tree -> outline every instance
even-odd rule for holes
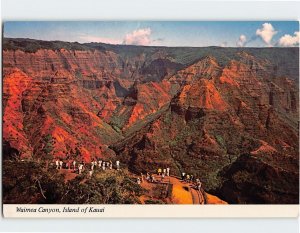
[[[43,137],[43,144],[44,146],[42,150],[43,154],[43,158],[41,159],[45,160],[46,164],[46,170],[48,170],[49,164],[49,160],[52,160],[53,158],[53,138],[51,134],[49,134]]]
[[[6,160],[6,159],[9,160],[9,159],[16,160],[20,158],[20,153],[16,148],[12,147],[9,141],[4,140],[3,143],[3,159]]]
[[[61,203],[61,199],[65,194],[65,188],[64,175],[60,174],[55,170],[45,171],[39,163],[32,161],[13,161],[7,160],[3,162],[3,203],[10,204],[56,204]]]

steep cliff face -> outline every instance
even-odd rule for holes
[[[42,152],[46,142],[42,139],[50,134],[53,138],[53,156],[63,158],[79,150],[82,158],[88,161],[93,157],[104,157],[108,154],[103,150],[111,143],[123,137],[122,129],[127,128],[139,121],[144,119],[147,115],[154,113],[170,101],[172,92],[170,84],[166,82],[145,82],[142,74],[148,77],[147,70],[140,71],[142,66],[145,62],[145,56],[138,54],[133,60],[122,60],[119,55],[111,51],[87,50],[67,50],[62,48],[58,50],[39,49],[34,52],[27,52],[20,50],[3,50],[4,64],[4,100],[5,116],[4,139],[8,141],[24,156],[38,155],[42,157]],[[159,78],[177,67],[171,62],[154,72]],[[109,151],[108,155],[114,155],[113,151]],[[12,136],[12,130],[16,135]]]
[[[299,61],[298,53],[291,49],[281,50],[275,48],[263,49],[183,48],[171,48],[100,45],[94,43],[81,45],[76,43],[30,41],[19,39],[10,39],[4,43],[3,60],[3,129],[4,151],[10,156],[19,155],[35,159],[64,158],[70,157],[89,161],[95,157],[110,159],[116,156],[134,172],[154,171],[159,166],[169,166],[174,174],[184,171],[201,177],[206,189],[213,193],[217,194],[230,203],[280,203],[280,195],[286,191],[284,203],[296,203],[295,179],[289,179],[298,174],[299,163],[298,156],[299,93],[297,76],[300,72],[295,69],[295,62]],[[240,174],[245,170],[251,181],[241,184],[244,177]],[[255,175],[263,175],[262,182],[256,179]],[[272,182],[272,175],[277,176],[276,181]],[[257,169],[250,169],[253,162]],[[247,188],[254,189],[248,195]],[[284,190],[277,187],[280,182]],[[268,173],[262,172],[266,168]],[[286,67],[280,67],[284,63]]]
[[[22,99],[24,91],[32,86],[32,82],[33,80],[17,68],[13,68],[10,72],[5,74],[5,79],[3,83],[3,120],[3,140],[9,143],[11,148],[16,148],[21,151],[25,151],[27,152],[26,156],[29,156],[29,151],[31,150],[31,146],[25,131],[23,123],[24,119],[23,111],[22,106]]]
[[[97,116],[97,111],[102,105],[94,99],[78,85],[66,78],[62,78],[55,76],[48,80],[29,77],[18,69],[4,79],[4,85],[8,94],[6,98],[4,119],[5,123],[4,128],[4,139],[10,141],[16,141],[10,144],[18,149],[22,155],[27,157],[32,155],[40,157],[45,146],[44,138],[48,135],[52,136],[53,152],[53,156],[65,158],[71,150],[79,149],[82,155],[82,159],[88,160],[95,155],[103,156],[100,146],[117,139],[121,137],[107,124]],[[22,146],[23,142],[27,145]],[[12,132],[16,133],[11,136]],[[13,139],[8,138],[13,136]]]

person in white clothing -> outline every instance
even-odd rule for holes
[[[166,169],[163,169],[163,173],[165,177],[166,174]]]
[[[83,169],[83,164],[80,164],[79,167],[79,174],[81,174]]]
[[[76,161],[74,159],[73,164],[73,170],[76,170]]]
[[[170,176],[170,170],[169,166],[166,170],[167,172],[167,176]]]
[[[202,184],[199,178],[196,179],[196,184],[198,191],[201,191]]]
[[[55,164],[56,162],[56,169],[59,169],[59,160],[56,160]]]
[[[182,173],[182,180],[185,181],[185,175],[186,175],[183,171]]]
[[[151,178],[149,173],[147,172],[146,176],[146,180],[149,181],[150,181]]]
[[[121,169],[120,168],[120,161],[117,160],[116,163],[117,170]]]
[[[63,165],[63,161],[61,159],[59,163],[60,165],[60,169],[62,169]]]

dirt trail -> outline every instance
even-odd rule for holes
[[[204,204],[204,199],[202,193],[201,193],[193,188],[191,186],[191,193],[193,197],[193,204]]]
[[[204,204],[204,198],[202,193],[193,188],[193,184],[184,182],[183,181],[176,177],[171,176],[169,177],[165,177],[163,181],[164,182],[173,184],[172,197],[174,204]],[[156,180],[160,180],[161,179],[159,176],[155,176]]]

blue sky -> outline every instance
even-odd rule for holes
[[[23,38],[28,38],[46,40],[55,40],[85,42],[101,42],[115,44],[152,45],[165,46],[227,46],[231,47],[244,46],[252,47],[289,46],[299,46],[299,23],[296,21],[234,21],[227,22],[217,21],[183,21],[179,22],[175,21],[115,21],[56,21],[13,21],[4,23],[4,37]]]

